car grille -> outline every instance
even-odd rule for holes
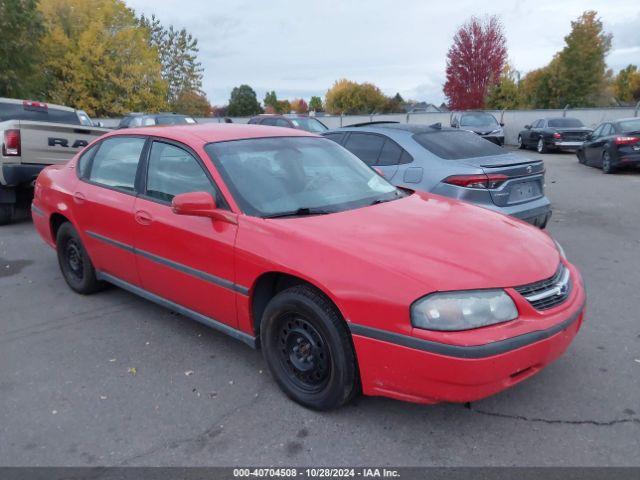
[[[513,288],[519,293],[537,310],[546,310],[554,307],[564,302],[568,297],[572,288],[572,284],[569,271],[562,263],[556,273],[552,277],[545,280]]]

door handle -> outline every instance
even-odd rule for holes
[[[77,204],[82,204],[85,202],[86,198],[83,194],[79,192],[75,192],[73,195],[74,202]]]
[[[143,210],[140,210],[135,212],[135,219],[139,224],[144,225],[149,225],[152,223],[153,219],[150,213],[147,212]]]

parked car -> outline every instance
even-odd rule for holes
[[[336,143],[300,130],[248,125],[209,124],[186,128],[181,126],[119,130],[93,143],[64,167],[48,167],[38,178],[32,210],[37,231],[57,253],[62,275],[73,291],[86,294],[99,290],[102,282],[109,282],[221,331],[253,347],[260,347],[274,379],[287,395],[305,406],[324,410],[345,404],[358,392],[423,403],[443,401],[466,402],[491,395],[528,378],[559,357],[572,341],[582,322],[586,296],[580,274],[546,232],[489,210],[439,196],[397,189]]]
[[[545,227],[551,215],[550,202],[544,194],[544,165],[542,161],[529,159],[507,151],[475,134],[461,129],[443,128],[438,124],[430,126],[421,125],[377,122],[333,130],[323,135],[342,145],[370,166],[381,172],[387,180],[397,186],[434,193],[470,202],[506,214],[515,216],[541,228]]]
[[[582,144],[592,130],[584,125],[578,118],[570,118],[560,117],[558,118],[544,118],[537,120],[530,125],[525,125],[524,129],[518,134],[518,144],[521,149],[534,148],[540,153],[545,153],[551,150],[577,150]]]
[[[193,117],[186,115],[171,113],[159,113],[155,114],[135,113],[130,113],[121,119],[117,128],[119,129],[146,126],[176,125],[185,124],[196,124],[197,122]]]
[[[612,121],[608,121],[598,125],[594,131],[587,136],[586,140],[577,151],[577,156],[580,163],[587,165],[601,168],[604,173],[610,174],[621,168],[628,167],[640,167],[640,118],[635,117]]]
[[[251,118],[248,123],[250,124],[254,124],[292,128],[299,129],[314,133],[321,133],[329,129],[320,121],[312,117],[299,115],[288,115],[262,114]]]
[[[10,223],[17,205],[23,204],[28,207],[32,193],[32,185],[40,171],[47,165],[63,163],[67,161],[82,148],[97,137],[102,135],[109,130],[94,127],[92,121],[84,112],[67,107],[34,101],[0,98],[0,225]]]
[[[504,124],[497,121],[492,114],[480,111],[467,111],[463,112],[455,112],[451,114],[450,121],[450,127],[467,130],[475,133],[483,138],[492,142],[500,146],[504,146]]]

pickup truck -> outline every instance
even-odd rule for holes
[[[97,128],[85,112],[67,107],[31,101],[0,98],[0,226],[9,223],[12,219],[17,204],[29,203],[32,193],[32,185],[41,170],[48,165],[64,163],[90,142],[110,130],[102,128]]]

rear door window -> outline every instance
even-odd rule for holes
[[[382,148],[385,141],[384,137],[377,135],[362,133],[352,133],[344,146],[355,155],[368,165],[371,166],[375,164],[380,154]]]
[[[119,136],[106,139],[101,144],[92,161],[88,179],[92,182],[109,187],[121,189],[133,192],[135,189],[135,181],[137,169],[141,153],[144,147],[145,139],[138,137],[129,137]]]
[[[393,140],[387,139],[384,143],[376,165],[385,166],[397,165],[399,162],[403,152],[403,149],[397,145]]]
[[[454,160],[495,155],[505,155],[504,149],[489,141],[483,139],[479,136],[470,132],[459,130],[447,130],[439,131],[435,131],[420,133],[413,135],[415,141],[427,150],[441,158],[448,160]]]

